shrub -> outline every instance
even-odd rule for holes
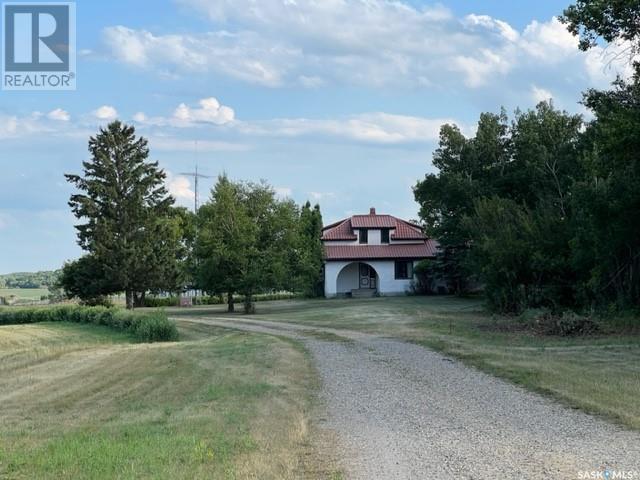
[[[542,311],[539,315],[531,316],[530,323],[533,329],[542,334],[546,335],[571,336],[586,335],[596,333],[599,329],[599,325],[591,317],[579,315],[570,311],[565,312],[561,315],[556,315],[546,311]]]
[[[169,321],[163,312],[155,312],[155,313],[137,317],[133,325],[133,330],[136,337],[140,340],[146,342],[168,341],[177,340],[178,336],[178,332],[175,323]]]
[[[142,313],[131,312],[113,308],[101,307],[69,306],[47,308],[11,308],[0,310],[0,325],[10,325],[46,322],[65,322],[83,323],[106,326],[110,328],[132,334],[139,340],[143,342],[172,341],[177,340],[178,334],[175,323],[169,320],[164,312]]]
[[[173,296],[171,297],[145,297],[144,302],[144,307],[155,308],[159,308],[176,307],[180,305],[180,297]],[[265,301],[284,300],[302,298],[302,294],[287,292],[278,292],[276,293],[257,294],[253,296],[253,302]],[[216,305],[226,303],[226,295],[222,298],[215,296],[208,296],[206,295],[193,297],[193,306],[206,305]],[[240,295],[234,295],[234,299],[236,303],[244,303],[244,296]]]

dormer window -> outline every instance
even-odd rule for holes
[[[367,244],[368,242],[368,230],[364,229],[360,229],[359,232],[359,243],[362,244]]]
[[[384,244],[389,244],[390,242],[390,229],[382,229],[381,232],[381,243]]]

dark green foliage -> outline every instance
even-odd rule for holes
[[[456,127],[443,125],[439,146],[434,155],[434,165],[439,168],[438,174],[430,174],[414,188],[416,200],[421,204],[421,215],[430,234],[440,240],[441,248],[435,266],[451,291],[462,293],[468,288],[470,279],[478,278],[484,284],[491,307],[501,311],[517,312],[529,305],[552,305],[572,301],[571,294],[565,291],[572,278],[563,274],[569,261],[568,230],[570,187],[581,174],[578,148],[582,123],[579,117],[555,110],[551,104],[541,102],[535,110],[524,112],[517,111],[510,125],[506,113],[481,115],[476,136],[467,140]]]
[[[475,237],[469,263],[483,281],[488,302],[492,309],[503,312],[518,313],[526,308],[544,306],[555,310],[573,304],[573,285],[575,278],[570,268],[568,244],[570,234],[563,219],[554,208],[546,208],[541,205],[533,210],[510,199],[492,197],[477,200],[475,214],[465,219],[465,224]]]
[[[67,298],[79,298],[82,304],[89,306],[110,306],[110,301],[108,295],[118,293],[118,285],[108,285],[108,276],[102,263],[96,259],[93,255],[86,255],[75,261],[65,263],[61,272],[57,285],[64,291]]]
[[[167,318],[166,314],[162,312],[144,313],[134,313],[112,308],[96,307],[61,306],[63,307],[39,308],[14,308],[0,309],[0,325],[8,325],[27,324],[45,322],[62,322],[87,323],[106,326],[114,329],[132,334],[138,340],[144,342],[173,341],[178,339],[178,332],[175,324]]]
[[[301,216],[297,206],[291,200],[277,200],[274,190],[267,184],[233,182],[224,175],[219,178],[212,192],[210,200],[200,209],[198,217],[199,235],[196,247],[198,286],[212,296],[226,295],[229,311],[234,311],[234,297],[238,293],[242,296],[245,313],[254,312],[253,299],[255,295],[281,290],[301,291],[309,295],[317,291],[321,269],[321,246],[319,242],[321,219],[319,208],[309,210]]]
[[[616,82],[613,90],[605,92],[589,91],[585,96],[585,103],[594,113],[596,117],[585,133],[584,163],[587,174],[573,189],[573,207],[575,211],[574,233],[572,242],[573,266],[580,274],[579,293],[584,304],[600,304],[613,301],[621,308],[640,305],[640,156],[640,85],[637,76],[632,83]]]
[[[456,276],[477,276],[484,287],[489,307],[504,313],[521,313],[524,309],[545,307],[555,314],[568,309],[580,310],[637,308],[640,304],[640,159],[640,84],[637,77],[629,83],[618,80],[611,91],[588,91],[583,102],[596,117],[585,126],[579,117],[555,110],[551,104],[541,103],[534,111],[518,112],[508,128],[503,115],[481,115],[477,136],[467,139],[453,126],[442,127],[440,146],[434,156],[434,163],[440,170],[415,186],[415,195],[422,208],[421,213],[430,233],[441,240],[442,250],[434,267],[448,263],[447,269],[437,268],[452,285]]]
[[[312,209],[310,202],[306,202],[300,212],[298,230],[298,247],[296,251],[297,255],[291,257],[294,263],[293,268],[296,274],[296,280],[292,288],[308,297],[318,297],[323,295],[324,289],[322,274],[324,252],[321,240],[323,224],[322,216],[319,205],[315,205]]]
[[[148,161],[149,151],[146,139],[136,137],[134,128],[115,121],[89,139],[90,160],[83,162],[84,175],[66,175],[67,180],[81,192],[71,196],[69,204],[76,217],[83,222],[76,226],[79,245],[100,265],[102,285],[109,288],[102,294],[109,294],[113,288],[126,293],[127,308],[133,308],[135,300],[141,298],[148,290],[174,290],[179,288],[181,283],[181,272],[178,262],[184,255],[180,250],[182,234],[179,215],[175,215],[171,208],[173,201],[164,187],[165,174],[158,166],[157,162]]]
[[[612,42],[618,40],[631,41],[636,52],[638,45],[638,36],[640,32],[640,0],[580,0],[565,10],[559,20],[568,25],[569,31],[580,38],[580,49],[585,50],[597,45],[600,38],[606,42]]]
[[[436,293],[435,288],[435,280],[440,277],[440,273],[438,270],[438,262],[435,260],[423,260],[414,265],[414,273],[416,280],[413,289],[416,294],[431,294]]]

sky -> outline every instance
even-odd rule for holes
[[[87,139],[116,117],[132,125],[150,141],[151,155],[168,174],[167,185],[179,205],[193,205],[193,180],[179,174],[192,171],[197,163],[201,172],[215,177],[223,171],[236,180],[267,180],[280,196],[320,204],[326,223],[376,207],[378,212],[416,220],[418,210],[411,187],[433,169],[431,159],[442,123],[454,123],[471,136],[481,112],[533,108],[539,101],[552,99],[556,106],[568,111],[588,115],[578,101],[586,88],[606,88],[622,67],[611,61],[618,47],[596,48],[586,53],[578,51],[577,42],[556,19],[571,0],[524,2],[497,0],[460,0],[435,3],[413,0],[151,0],[77,0],[77,90],[61,92],[0,92],[0,273],[53,269],[83,254],[76,245],[75,222],[66,203],[74,190],[64,179],[63,173],[80,173],[87,154]],[[200,197],[207,198],[214,179],[200,182]]]

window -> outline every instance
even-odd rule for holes
[[[390,230],[388,229],[382,229],[381,232],[381,243],[386,244],[387,244],[391,241],[389,239],[390,237]]]
[[[364,229],[360,229],[359,232],[359,243],[362,244],[367,244],[368,242],[368,230]]]
[[[409,279],[413,278],[413,262],[409,261],[395,261],[395,279]]]

